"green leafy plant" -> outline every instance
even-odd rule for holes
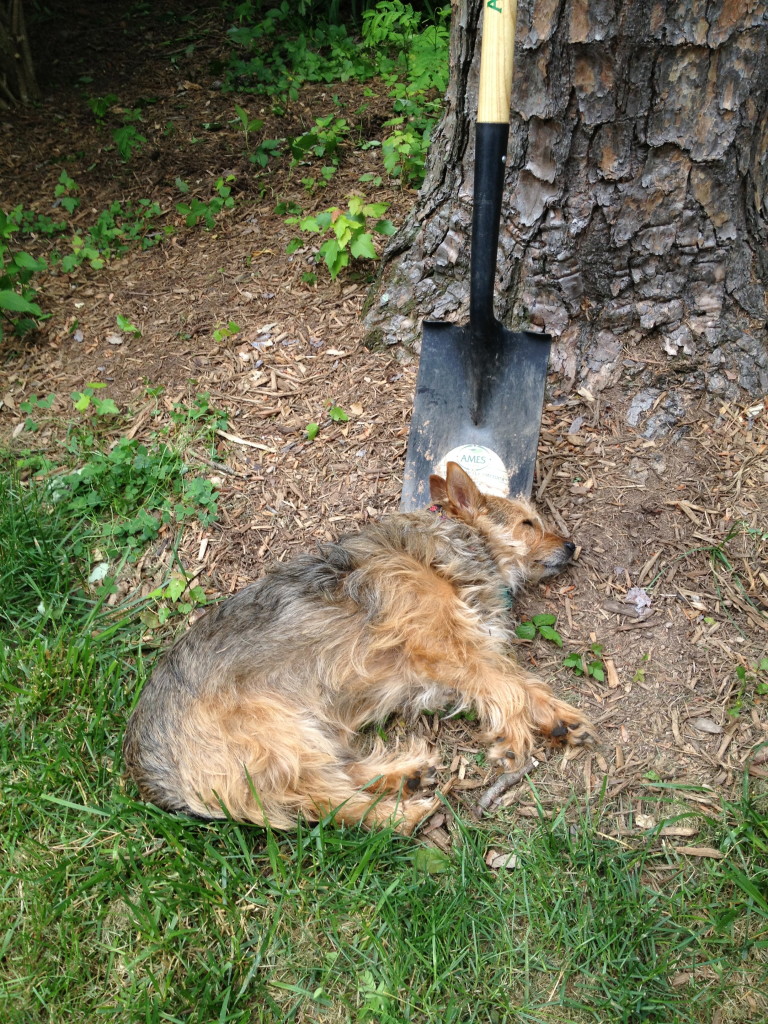
[[[227,429],[228,423],[228,414],[211,406],[210,395],[206,392],[197,394],[191,405],[181,402],[175,402],[170,414],[172,420],[177,427],[187,428],[191,427],[197,434],[203,430],[211,439],[217,430]]]
[[[316,118],[314,128],[293,139],[290,144],[290,149],[294,164],[305,162],[312,159],[321,159],[330,160],[334,165],[338,163],[338,152],[342,142],[350,132],[350,126],[346,120],[332,114],[322,117]]]
[[[371,47],[384,46],[401,51],[409,46],[421,20],[421,14],[416,12],[410,4],[404,4],[398,0],[382,0],[364,12],[362,33],[365,44]]]
[[[388,85],[395,116],[384,125],[395,129],[382,141],[382,158],[388,174],[416,187],[423,180],[425,161],[432,131],[440,112],[441,100],[448,83],[449,6],[435,9],[432,22],[425,25],[421,14],[399,0],[382,0],[363,14],[363,42],[370,47],[384,47],[393,54],[391,68],[380,66],[381,77]]]
[[[280,154],[284,139],[263,139],[253,150],[250,143],[250,135],[263,129],[264,121],[259,117],[252,118],[247,110],[238,104],[234,105],[236,117],[233,123],[238,124],[243,134],[246,153],[250,161],[260,167],[265,167],[272,158]]]
[[[602,653],[605,646],[594,642],[589,649],[589,653],[585,656],[577,652],[573,652],[565,656],[562,663],[564,667],[571,668],[577,676],[590,676],[602,683],[605,679],[605,665],[602,659]]]
[[[372,233],[391,236],[396,230],[392,222],[382,217],[389,205],[382,203],[369,203],[361,196],[350,196],[347,211],[335,206],[310,217],[287,217],[286,223],[308,233],[332,235],[317,249],[316,260],[325,263],[333,280],[354,259],[378,259]],[[293,239],[286,250],[293,253],[305,243],[300,239]]]
[[[227,324],[222,326],[218,326],[213,332],[213,339],[217,342],[221,342],[238,334],[241,329],[235,321],[229,320]]]
[[[517,625],[515,631],[518,638],[531,641],[539,636],[559,647],[563,647],[563,641],[559,632],[554,628],[558,618],[552,613],[541,613]]]
[[[127,556],[132,558],[167,525],[180,524],[194,517],[206,525],[214,520],[217,509],[217,491],[211,481],[192,474],[179,451],[155,437],[146,445],[133,438],[123,437],[107,451],[101,451],[92,437],[73,436],[70,442],[70,451],[81,454],[86,446],[91,448],[80,467],[71,472],[53,477],[50,487],[50,498],[71,516],[90,521],[97,531],[107,559]],[[87,552],[82,544],[73,552],[80,557]]]
[[[116,322],[118,327],[122,332],[133,336],[140,337],[141,333],[140,329],[127,317],[119,313],[116,318]]]
[[[123,110],[124,123],[113,130],[112,137],[117,147],[119,153],[124,162],[128,162],[136,152],[140,151],[147,142],[147,138],[136,128],[136,123],[142,121],[142,114],[141,109]]]
[[[20,232],[20,224],[23,218],[23,211],[19,205],[8,215],[0,209],[0,339],[2,339],[4,325],[9,327],[17,334],[21,335],[34,328],[39,320],[45,316],[37,301],[37,290],[31,283],[33,276],[47,269],[48,265],[44,259],[36,258],[24,251],[16,250],[12,243],[13,236]]]
[[[75,409],[79,412],[85,412],[90,410],[97,416],[111,416],[120,415],[120,411],[113,399],[106,397],[102,398],[98,396],[98,391],[108,386],[102,382],[91,382],[81,391],[77,391],[70,393]]]
[[[79,200],[75,197],[78,187],[73,179],[69,176],[65,170],[62,170],[54,191],[57,203],[71,215],[79,204]]]
[[[385,123],[389,126],[393,126],[396,130],[384,139],[382,146],[382,158],[387,173],[393,177],[399,177],[404,184],[420,184],[423,179],[426,156],[429,146],[433,121],[420,127],[411,123],[407,123],[405,117],[396,117]]]
[[[235,49],[226,69],[224,88],[283,96],[292,101],[298,99],[300,87],[306,82],[346,81],[352,78],[363,80],[375,76],[377,64],[375,57],[360,47],[359,41],[343,23],[331,24],[326,17],[313,24],[307,22],[305,4],[283,0],[265,11],[260,3],[244,2],[235,9],[239,24],[229,31],[229,38]]]
[[[328,411],[328,415],[331,420],[336,423],[347,422],[349,418],[348,414],[340,407],[336,405],[330,405]]]
[[[99,123],[103,122],[105,116],[111,107],[116,103],[118,99],[117,95],[111,93],[104,96],[98,97],[90,97],[87,101],[89,107]]]
[[[32,419],[32,415],[42,412],[44,413],[49,411],[55,400],[55,395],[51,393],[44,398],[39,398],[36,396],[31,396],[20,403],[20,410],[28,416],[23,427],[27,431],[32,431],[36,430],[38,425],[36,421]]]
[[[197,607],[204,606],[207,602],[207,597],[204,590],[201,586],[193,584],[183,575],[174,575],[166,584],[152,591],[147,595],[148,599],[158,602],[154,610],[145,609],[140,616],[142,622],[151,628],[163,625],[172,615],[188,615]]]
[[[274,213],[278,216],[300,216],[303,212],[303,208],[292,200],[281,200],[274,206]]]
[[[234,199],[231,194],[232,190],[231,184],[235,179],[234,175],[217,178],[214,188],[215,194],[208,202],[193,196],[189,203],[176,203],[177,212],[184,216],[187,227],[193,227],[202,221],[208,230],[212,230],[215,226],[217,216],[223,211],[234,207]]]
[[[137,203],[122,203],[115,201],[105,210],[101,211],[92,226],[82,233],[74,233],[70,239],[71,252],[63,256],[55,250],[51,255],[51,264],[65,273],[74,273],[85,261],[94,269],[101,269],[109,260],[123,255],[138,245],[142,249],[149,248],[166,238],[174,229],[169,225],[160,225],[156,223],[164,214],[157,202],[141,198]]]
[[[266,167],[270,160],[280,155],[282,150],[283,139],[263,139],[249,156],[250,161],[260,167]]]
[[[343,423],[348,422],[349,416],[343,408],[333,403],[329,403],[327,409],[328,421],[335,423]],[[314,440],[318,435],[321,425],[317,422],[309,422],[305,428],[305,437],[309,440]]]
[[[735,674],[737,682],[735,694],[732,696],[728,712],[731,717],[737,717],[741,712],[746,704],[754,700],[754,696],[760,698],[768,696],[768,657],[760,659],[755,665],[740,665],[736,667]]]
[[[641,665],[635,672],[633,676],[633,682],[643,683],[645,681],[646,671],[646,667],[645,667],[650,660],[650,653],[646,653],[642,655],[641,661]]]
[[[14,229],[4,214],[0,211],[0,341],[3,336],[3,324],[7,325],[16,333],[21,335],[34,328],[38,320],[45,316],[36,300],[37,292],[30,282],[33,275],[46,269],[47,265],[44,260],[35,258],[23,251],[12,252],[9,241]]]
[[[250,149],[249,140],[251,133],[259,131],[263,128],[264,124],[263,120],[259,118],[252,118],[246,109],[236,103],[234,107],[236,115],[235,124],[239,124],[244,137],[246,154],[250,155]]]
[[[278,95],[296,101],[303,83],[380,79],[388,90],[395,118],[388,126],[395,129],[383,141],[382,153],[388,173],[413,186],[423,179],[425,157],[431,133],[441,110],[441,98],[447,86],[450,6],[428,7],[426,13],[398,0],[387,0],[351,9],[352,25],[339,16],[338,2],[322,7],[285,0],[265,11],[260,3],[246,2],[235,8],[239,24],[228,33],[235,50],[226,70],[224,88]],[[345,119],[332,115],[317,119],[314,127],[290,142],[292,160],[302,163],[320,158],[332,165],[338,163],[340,143],[350,130]],[[305,176],[305,186],[310,190],[327,179]],[[380,145],[382,140],[374,139],[364,145]],[[269,158],[269,153],[262,153],[260,162]]]
[[[367,184],[371,184],[375,187],[380,187],[383,182],[382,176],[373,172],[367,172],[359,176],[359,182]]]

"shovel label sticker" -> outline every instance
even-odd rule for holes
[[[445,477],[447,462],[456,462],[464,469],[483,493],[507,498],[509,491],[509,476],[501,459],[492,449],[478,445],[462,445],[451,450],[440,462],[435,472]]]

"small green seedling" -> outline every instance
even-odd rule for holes
[[[62,170],[54,190],[57,204],[71,214],[76,209],[79,204],[79,200],[72,194],[78,192],[78,187],[74,180],[69,176],[65,170]]]
[[[203,392],[197,394],[191,406],[181,402],[175,402],[169,416],[175,425],[181,428],[194,426],[196,429],[205,428],[212,438],[216,430],[227,429],[228,425],[228,414],[211,406],[209,392]]]
[[[329,418],[334,422],[338,423],[343,422],[347,422],[349,418],[348,414],[340,407],[336,405],[330,405],[328,412]]]
[[[283,139],[263,139],[249,156],[250,161],[260,167],[266,167],[270,159],[279,156],[282,150]]]
[[[107,94],[106,96],[98,97],[92,97],[88,98],[87,102],[97,122],[102,123],[106,114],[113,105],[117,102],[118,98],[116,94]]]
[[[80,412],[85,412],[91,409],[98,416],[109,416],[120,415],[120,411],[112,398],[99,398],[96,392],[107,387],[103,382],[90,382],[82,392],[78,391],[72,392],[71,396],[75,409]]]
[[[649,662],[651,656],[649,652],[642,655],[641,661],[643,664],[635,671],[632,682],[637,682],[642,684],[645,680],[646,670],[643,666]]]
[[[198,585],[190,587],[188,581],[182,576],[175,576],[164,586],[153,590],[147,597],[164,603],[158,606],[155,612],[147,611],[143,612],[140,617],[145,625],[151,626],[162,625],[174,614],[188,615],[194,608],[207,604],[207,597],[202,587]]]
[[[294,216],[286,218],[285,223],[291,226],[295,225],[302,231],[317,234],[331,233],[331,237],[322,243],[316,253],[316,260],[325,262],[332,279],[336,278],[343,268],[348,266],[351,259],[377,259],[378,255],[373,241],[372,232],[384,235],[392,235],[397,230],[391,221],[382,217],[389,205],[382,203],[367,203],[363,196],[349,196],[347,211],[335,206],[313,216],[302,218]],[[305,246],[304,240],[296,237],[288,245],[286,251],[290,254]],[[369,226],[368,221],[373,219],[373,224]]]
[[[141,337],[141,331],[128,317],[118,314],[116,318],[116,322],[119,329],[124,333],[137,337]]]
[[[225,209],[230,209],[234,207],[234,199],[231,194],[232,190],[230,183],[236,179],[234,175],[218,178],[215,184],[215,195],[207,202],[192,196],[189,203],[176,203],[176,211],[183,216],[188,227],[195,227],[201,220],[209,231],[215,227],[215,217]],[[181,180],[177,178],[177,187],[178,187]],[[188,190],[186,183],[181,182]]]
[[[588,655],[583,655],[577,652],[570,653],[562,661],[563,666],[572,669],[577,676],[590,676],[602,683],[605,679],[605,665],[602,659],[603,645],[595,643],[590,646]]]
[[[249,137],[251,133],[261,130],[264,124],[263,120],[256,118],[251,118],[247,110],[235,103],[234,109],[237,116],[233,123],[239,123],[244,136],[246,153],[250,155]]]
[[[296,203],[290,200],[281,200],[275,205],[274,210],[275,215],[280,216],[300,216],[303,212],[303,208]]]
[[[728,711],[729,716],[733,718],[738,716],[749,696],[768,697],[768,657],[761,659],[756,665],[738,665],[735,672],[738,682],[738,690]]]
[[[347,422],[349,418],[348,414],[339,406],[331,403],[328,407],[327,413],[329,418],[332,422],[339,423]],[[305,428],[305,436],[309,441],[314,440],[319,434],[320,424],[316,422],[309,422]]]
[[[518,638],[532,641],[538,636],[560,647],[564,646],[561,635],[554,627],[557,620],[556,614],[543,613],[534,616],[529,620],[524,621],[518,624],[515,631]]]
[[[30,414],[39,411],[45,412],[49,410],[55,400],[55,395],[51,393],[44,398],[39,398],[35,396],[31,396],[20,403],[20,410],[28,416],[23,428],[27,431],[35,431],[38,426],[37,422],[31,418]]]
[[[240,333],[241,328],[239,326],[235,321],[231,320],[224,326],[218,326],[213,332],[213,339],[217,342],[221,342]]]
[[[324,158],[334,164],[338,165],[338,158],[337,153],[341,144],[350,131],[350,127],[346,120],[332,114],[316,119],[314,128],[293,139],[290,144],[290,148],[294,165],[316,158]]]

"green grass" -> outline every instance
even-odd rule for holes
[[[426,852],[419,842],[384,831],[369,833],[323,823],[283,835],[228,822],[209,824],[170,816],[138,803],[122,776],[120,741],[127,714],[150,667],[140,622],[126,613],[112,627],[83,591],[77,601],[66,600],[83,573],[61,558],[80,523],[58,518],[36,492],[14,483],[18,499],[0,504],[0,537],[13,536],[15,563],[26,567],[0,626],[0,1019],[11,1024],[109,1021],[202,1024],[268,1022],[521,1022],[621,1024],[711,1022],[720,1011],[724,1024],[764,1021],[768,924],[768,819],[747,791],[710,826],[706,841],[726,854],[724,860],[693,862],[661,847],[656,832],[632,846],[611,838],[608,812],[567,807],[555,820],[521,821],[510,811],[483,825],[460,824],[460,840],[452,857]],[[517,868],[494,874],[484,862],[488,847],[516,852]],[[38,618],[35,612],[41,594],[67,614]],[[29,612],[14,621],[15,606]]]

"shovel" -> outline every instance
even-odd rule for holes
[[[447,461],[459,462],[484,493],[500,495],[531,495],[551,338],[543,333],[508,331],[494,316],[493,299],[510,109],[517,0],[485,0],[476,133],[470,271],[470,310],[468,326],[425,320],[400,507],[407,512],[429,504],[429,474],[444,474]]]

